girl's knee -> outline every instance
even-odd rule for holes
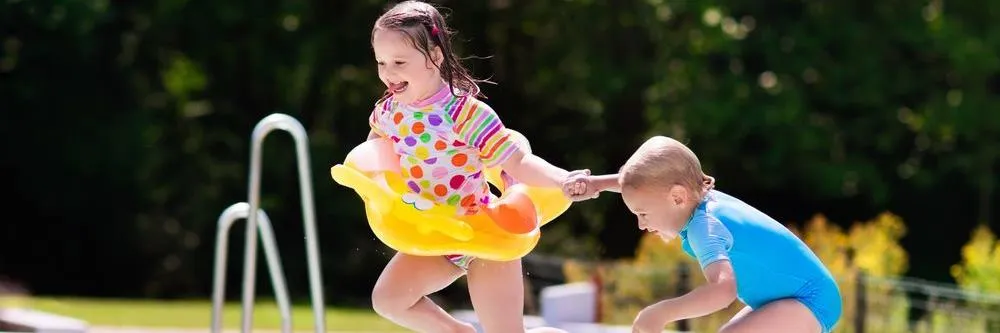
[[[415,304],[417,300],[408,299],[407,293],[402,293],[394,290],[393,286],[389,286],[377,283],[371,294],[372,309],[378,314],[383,317],[390,318],[399,313],[407,310]]]

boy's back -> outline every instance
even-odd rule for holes
[[[697,259],[703,268],[716,260],[729,258],[736,277],[738,298],[744,303],[755,309],[773,300],[792,297],[805,300],[812,297],[819,290],[832,286],[838,294],[826,296],[840,298],[839,291],[832,276],[819,259],[795,234],[769,216],[736,198],[713,189],[696,209],[690,221],[680,232],[684,251]]]

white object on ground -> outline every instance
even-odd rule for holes
[[[604,325],[597,322],[597,308],[598,304],[596,287],[591,282],[578,282],[547,287],[542,289],[539,296],[541,317],[535,316],[525,316],[525,328],[531,328],[545,326],[558,328],[573,333],[632,333],[631,326],[613,325]],[[458,320],[469,323],[476,327],[478,333],[483,331],[473,310],[458,310],[450,313]],[[679,331],[665,331],[665,333],[684,333]]]
[[[40,333],[83,333],[87,331],[89,325],[84,321],[59,315],[23,308],[4,308],[0,310],[0,327],[6,330],[21,331]]]
[[[597,323],[597,291],[593,283],[587,282],[579,282],[546,287],[540,291],[540,310],[542,318],[550,325],[559,325],[563,323]]]

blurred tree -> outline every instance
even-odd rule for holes
[[[967,290],[976,295],[986,294],[995,295],[1000,295],[1000,279],[996,278],[1000,275],[1000,243],[988,226],[980,225],[974,230],[968,243],[962,247],[962,261],[952,267],[951,272],[961,288]],[[1000,330],[1000,319],[995,318],[978,318],[984,321],[984,331],[993,331]],[[1000,312],[1000,304],[983,304],[987,314]],[[934,319],[946,325],[948,317]]]
[[[953,266],[951,272],[960,286],[974,292],[996,293],[1000,294],[1000,281],[995,277],[1000,276],[1000,243],[988,227],[981,225],[972,232],[972,236],[968,243],[962,248],[962,262]]]
[[[584,0],[522,3],[495,1],[438,1],[459,33],[458,46],[474,73],[499,83],[484,87],[488,100],[510,126],[528,135],[537,154],[562,167],[612,173],[648,135],[668,134],[689,143],[723,190],[739,196],[783,221],[802,221],[821,211],[837,222],[890,210],[909,221],[902,243],[911,257],[921,259],[908,273],[940,280],[950,278],[947,268],[959,259],[959,249],[976,223],[996,225],[997,138],[1000,133],[999,31],[991,18],[1000,6],[992,2],[890,1],[881,3],[773,1]],[[383,89],[376,75],[369,43],[371,24],[391,1],[198,1],[14,0],[0,5],[0,167],[17,196],[2,202],[7,212],[29,217],[0,224],[0,252],[20,254],[0,257],[0,270],[42,293],[203,298],[209,290],[216,216],[228,205],[246,199],[249,135],[255,123],[271,112],[285,112],[299,119],[308,130],[327,290],[333,302],[368,302],[368,290],[390,253],[369,232],[357,195],[329,181],[328,169],[367,134],[366,116]],[[547,229],[537,251],[586,259],[634,257],[642,236],[616,195],[578,204]],[[274,219],[293,295],[306,295],[297,176],[289,136],[277,133],[264,144],[263,206]],[[238,263],[230,266],[232,293],[238,288]],[[230,256],[239,257],[243,244],[233,242]]]

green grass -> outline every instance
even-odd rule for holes
[[[20,306],[79,319],[86,321],[92,326],[208,329],[211,321],[211,301],[116,300],[69,298],[28,298],[0,300],[0,306]],[[347,330],[358,331],[403,332],[404,330],[376,315],[371,309],[343,308],[328,308],[326,310],[327,331]],[[254,328],[263,329],[280,329],[280,317],[275,302],[262,300],[257,303],[254,313]],[[296,330],[313,330],[313,319],[311,307],[305,304],[294,306],[292,310],[292,321]],[[227,303],[223,310],[223,324],[225,329],[239,329],[242,309],[239,303]]]

